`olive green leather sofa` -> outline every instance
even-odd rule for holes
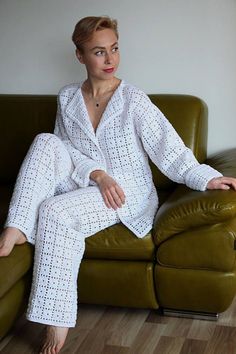
[[[142,239],[138,239],[121,223],[108,228],[87,239],[85,255],[81,265],[78,281],[79,285],[79,303],[101,304],[118,306],[188,311],[214,314],[224,311],[230,306],[236,291],[235,246],[236,220],[236,194],[233,190],[200,192],[191,190],[184,186],[176,185],[161,174],[155,166],[151,164],[154,179],[162,205],[156,215],[152,231]],[[41,132],[52,132],[56,113],[56,96],[38,95],[0,95],[0,167],[0,225],[3,226],[14,182],[21,163],[26,152],[35,135]],[[30,288],[34,250],[33,245],[27,244],[16,246],[9,256],[0,259],[0,338],[5,335],[17,319],[26,309]],[[207,107],[199,98],[186,95],[166,95],[150,95],[150,97],[166,115],[186,143],[194,152],[200,162],[206,161],[207,131]],[[236,150],[231,150],[209,159],[208,163],[215,167],[226,175],[236,176]]]

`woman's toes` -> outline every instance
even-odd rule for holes
[[[2,233],[0,237],[0,256],[8,256],[11,252],[15,244],[19,245],[24,243],[27,241],[25,236],[21,231],[16,228],[11,227],[13,228],[8,227],[10,228],[6,228]]]
[[[44,343],[40,352],[40,354],[58,354],[63,346],[68,332],[69,328],[63,327],[51,326],[47,326],[46,331],[46,338]]]
[[[0,239],[0,256],[8,256],[10,253],[14,245],[14,242],[12,242],[8,240],[3,236]]]

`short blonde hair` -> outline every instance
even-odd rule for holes
[[[118,40],[119,34],[118,36],[118,31],[117,20],[111,18],[107,16],[102,16],[98,17],[94,16],[90,16],[88,17],[82,18],[76,25],[74,29],[74,31],[72,35],[72,40],[78,50],[79,49],[82,53],[83,51],[83,47],[84,43],[91,39],[95,31],[106,29],[110,29],[113,30]]]

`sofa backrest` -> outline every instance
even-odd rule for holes
[[[40,95],[0,95],[0,159],[1,163],[0,176],[0,183],[10,183],[14,182],[21,164],[31,143],[36,135],[41,132],[52,132],[53,130],[56,113],[56,96]]]
[[[53,132],[56,113],[56,95],[0,95],[0,130],[1,134],[0,145],[0,159],[1,163],[0,174],[0,183],[9,184],[14,182],[23,159],[32,141],[37,134],[43,132]],[[191,148],[199,161],[202,162],[206,157],[207,129],[207,108],[203,101],[196,97],[187,95],[156,94],[154,95],[148,95],[155,105],[156,104],[169,120],[182,138],[187,146]],[[168,189],[172,188],[173,184],[169,179],[162,175],[156,166],[150,160],[154,182],[158,189]]]

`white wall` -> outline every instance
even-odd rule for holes
[[[197,95],[207,102],[209,109],[209,123],[208,154],[236,146],[236,0],[96,0],[0,0],[0,93],[49,93],[56,94],[62,85],[72,82],[76,82],[84,78],[85,72],[75,58],[73,44],[70,39],[75,24],[80,18],[90,15],[108,15],[118,19],[120,32],[120,45],[122,60],[118,76],[138,86],[148,93],[181,93]]]

